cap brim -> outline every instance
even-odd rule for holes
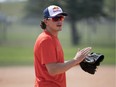
[[[62,13],[56,15],[59,15],[68,16],[68,14],[64,12]]]
[[[63,12],[61,13],[60,13],[50,17],[48,18],[52,18],[58,16],[68,16],[68,14],[64,12]]]

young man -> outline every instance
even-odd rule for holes
[[[78,51],[73,59],[66,62],[64,60],[64,56],[61,44],[60,43],[58,37],[58,32],[62,30],[63,22],[64,19],[67,14],[68,13],[63,12],[61,8],[59,6],[51,5],[44,10],[43,15],[44,13],[44,18],[42,22],[41,23],[41,27],[43,30],[43,31],[38,37],[35,44],[34,49],[34,59],[35,73],[36,79],[35,83],[35,87],[66,87],[66,81],[65,72],[71,68],[76,65],[80,65],[78,64],[90,53],[91,47],[88,47]]]

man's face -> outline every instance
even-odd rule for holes
[[[57,31],[55,32],[60,31],[62,30],[63,20],[64,22],[64,16],[57,16],[53,18],[50,18],[46,19],[46,24],[49,29],[53,31]]]

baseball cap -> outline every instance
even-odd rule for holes
[[[63,10],[58,6],[54,5],[50,5],[50,6],[46,8],[43,12],[44,18],[51,18],[56,16],[59,15],[67,16],[67,13],[63,12]]]

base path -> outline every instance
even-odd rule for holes
[[[75,67],[67,71],[66,76],[67,74],[67,87],[116,87],[115,83],[116,81],[116,67],[114,66],[99,66],[97,71],[94,76],[83,71],[82,70],[80,67]],[[13,66],[15,67],[0,67],[0,87],[34,87],[34,70],[33,66],[21,66],[17,67]]]

